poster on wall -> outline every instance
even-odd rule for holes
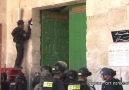
[[[129,42],[129,30],[121,30],[119,31],[113,31],[111,32],[113,40],[113,42]]]
[[[109,66],[129,66],[129,43],[113,43],[115,44],[110,44],[108,48],[108,60]]]

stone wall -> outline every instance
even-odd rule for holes
[[[92,80],[97,81],[101,81],[99,74],[100,73],[98,73],[101,68],[106,66],[109,67],[108,64],[108,46],[113,43],[112,37],[111,35],[111,31],[115,31],[128,29],[129,30],[129,10],[129,0],[87,0],[87,37],[87,60],[88,68],[93,72]],[[117,71],[117,73],[116,77],[120,79],[121,75],[122,77],[124,82],[129,80],[129,74],[128,76],[129,71],[129,67],[110,67],[113,68]],[[128,86],[124,86],[125,90],[128,90],[129,88]],[[98,88],[100,88],[99,86]]]
[[[6,61],[5,62],[7,65],[7,67],[14,67],[15,57],[16,59],[16,53],[15,44],[11,35],[12,30],[17,26],[16,21],[17,23],[19,15],[18,13],[19,7],[23,11],[21,19],[23,19],[24,20],[26,25],[27,25],[28,19],[33,18],[33,26],[31,27],[32,29],[32,33],[31,37],[25,44],[25,53],[23,61],[23,65],[22,66],[24,67],[23,72],[25,72],[25,74],[28,80],[28,84],[29,88],[27,89],[31,90],[31,79],[35,71],[39,70],[40,62],[40,43],[41,28],[40,23],[40,10],[45,9],[59,7],[65,5],[67,5],[77,3],[83,2],[86,0],[52,0],[54,1],[46,0],[47,1],[41,0],[31,0],[33,1],[27,0],[13,0],[13,4],[11,0],[7,0],[6,19],[7,19],[6,22],[7,26],[6,29],[6,33],[7,37],[5,38],[6,40],[6,52],[5,57]]]
[[[88,67],[93,73],[93,74],[90,78],[90,80],[97,81],[101,81],[101,80],[98,73],[101,67],[108,66],[108,46],[113,43],[111,35],[111,31],[127,29],[129,29],[129,24],[128,26],[129,20],[129,0],[87,0],[86,4],[87,24],[87,34],[86,38],[87,40],[86,44],[87,50],[87,63]],[[21,8],[23,9],[23,15],[22,19],[25,20],[25,24],[27,24],[27,20],[33,17],[32,35],[31,36],[30,40],[26,42],[25,46],[26,46],[25,52],[25,57],[23,62],[23,66],[26,68],[22,71],[26,72],[26,76],[30,78],[32,73],[37,70],[38,67],[40,62],[40,22],[39,24],[40,18],[40,10],[47,8],[52,8],[61,6],[66,5],[68,5],[85,1],[86,0],[30,0],[13,0],[13,4],[11,0],[0,0],[0,24],[2,21],[3,27],[3,39],[4,37],[3,44],[3,53],[2,51],[3,60],[6,61],[7,67],[13,67],[16,55],[15,44],[13,43],[11,33],[13,29],[16,25],[16,23],[18,19],[18,9]],[[117,78],[120,78],[120,73],[123,78],[124,81],[129,80],[129,71],[128,67],[120,67],[122,68],[116,67],[111,67],[114,68],[117,72]],[[129,90],[129,87],[124,86],[125,90]],[[99,90],[100,86],[96,86],[98,90]],[[7,9],[6,7],[7,4]]]
[[[1,57],[2,63],[1,61],[2,65],[3,67],[4,65],[6,60],[5,56],[6,58],[6,19],[7,21],[6,16],[6,4],[7,0],[0,0],[0,24],[2,24],[2,32],[3,30],[2,35],[2,39],[3,37],[2,44],[2,56],[1,54],[2,58]]]

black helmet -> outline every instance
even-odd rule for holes
[[[58,63],[62,65],[62,66],[66,68],[67,66],[66,62],[62,61],[57,61],[56,65]]]
[[[91,71],[90,73],[89,70],[85,67],[81,67],[83,68],[80,68],[78,72],[78,76],[88,76],[92,75]]]
[[[18,20],[17,23],[17,25],[19,25],[25,22],[22,20]]]
[[[56,73],[63,72],[65,71],[65,67],[63,67],[60,63],[56,63],[52,68],[52,73]]]
[[[113,78],[116,74],[116,71],[111,68],[108,69],[111,71],[111,75]]]
[[[109,68],[105,67],[100,70],[100,74],[105,75],[111,75],[111,70]]]
[[[52,72],[52,68],[51,67],[46,65],[42,65],[41,67],[41,71],[46,70],[47,70],[51,73]]]
[[[66,74],[67,77],[76,77],[77,76],[77,72],[74,70],[69,70]]]

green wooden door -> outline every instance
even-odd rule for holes
[[[79,4],[71,6],[69,8],[70,15],[69,16],[69,51],[70,55],[69,53],[70,57],[69,55],[70,58],[69,67],[71,69],[77,70],[81,67],[86,66],[86,5],[84,4]]]
[[[62,14],[58,12],[50,11],[45,11],[45,10],[41,12],[41,22],[42,20],[41,24],[42,28],[41,34],[42,32],[41,39],[41,64],[48,65],[50,65],[51,66],[55,64],[55,62],[59,60],[64,61],[69,65],[69,30],[68,15]]]

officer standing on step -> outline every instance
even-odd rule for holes
[[[26,32],[24,29],[24,21],[23,20],[19,20],[17,23],[18,26],[17,27],[13,29],[12,33],[11,33],[13,37],[13,40],[16,44],[17,55],[16,58],[14,68],[21,69],[22,69],[21,65],[24,53],[24,42],[30,38],[31,32],[31,28],[30,27],[32,19],[30,21],[29,19],[28,25],[28,29]]]
[[[73,89],[80,90],[91,90],[87,83],[87,77],[93,74],[90,72],[89,71],[86,67],[83,67],[79,69],[78,74],[78,78],[77,82],[76,82],[72,84],[68,85],[68,90],[75,90]]]
[[[123,88],[121,84],[120,80],[114,78],[114,77],[116,74],[116,73],[113,69],[105,67],[101,69],[100,72],[102,80],[103,80],[106,82],[102,84],[102,89],[100,90],[123,90]]]

